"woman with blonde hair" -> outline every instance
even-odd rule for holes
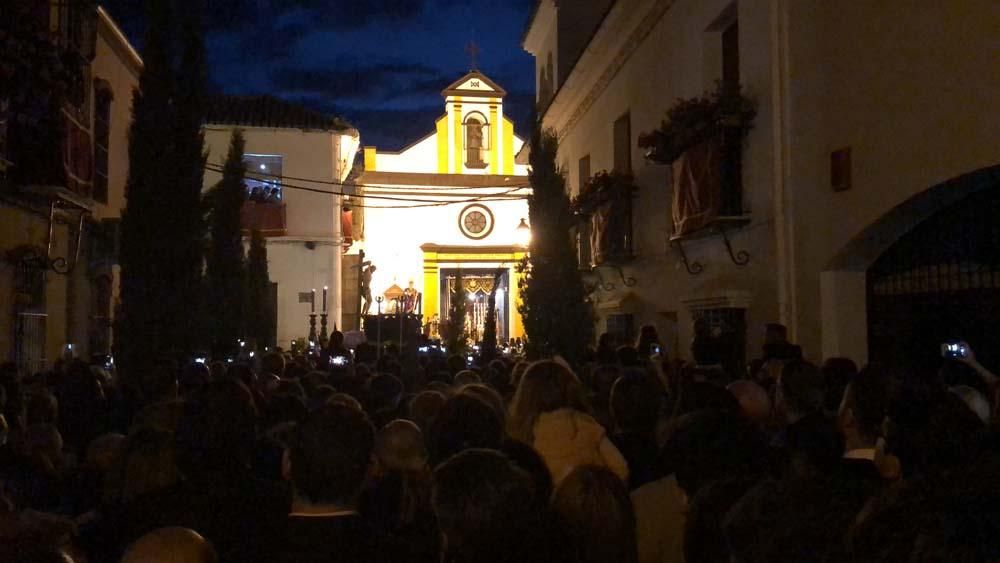
[[[577,466],[594,465],[610,469],[623,480],[628,479],[628,468],[624,458],[607,437],[605,429],[585,412],[580,381],[572,371],[562,363],[545,359],[529,366],[519,384],[512,403],[508,427],[510,436],[533,447],[545,461],[556,485]]]

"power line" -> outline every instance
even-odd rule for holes
[[[351,184],[343,182],[328,180],[321,180],[306,178],[273,174],[248,170],[246,175],[273,178],[281,180],[289,179],[289,180],[344,187],[354,187],[363,188],[384,189],[385,185],[365,184]],[[514,188],[518,190],[531,188],[527,185],[521,186],[498,185],[496,186],[465,186],[437,187],[436,189],[440,191],[454,191],[478,189],[507,189]],[[210,163],[206,163],[205,168],[211,171],[220,173],[224,171],[223,165]],[[341,195],[350,195],[352,194],[341,193]]]
[[[525,196],[510,196],[511,193],[521,188],[515,188],[501,193],[456,200],[444,201],[421,199],[401,198],[388,196],[354,195],[285,183],[282,183],[282,189],[289,189],[329,195],[347,196],[353,198],[386,200],[412,203],[416,205],[369,205],[350,203],[351,207],[370,209],[406,209],[432,207],[439,207],[458,204],[488,201],[520,201],[528,198]]]

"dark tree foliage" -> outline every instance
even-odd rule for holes
[[[465,323],[467,311],[467,294],[461,270],[456,275],[454,290],[450,294],[450,304],[448,313],[446,337],[446,346],[449,354],[456,354],[463,355],[468,347],[468,335],[465,329]]]
[[[149,0],[147,29],[143,52],[144,67],[133,100],[133,117],[129,137],[129,174],[126,187],[126,206],[122,215],[121,238],[121,311],[116,338],[121,367],[126,377],[138,378],[150,372],[154,362],[170,358],[182,359],[191,355],[200,345],[201,330],[195,319],[201,317],[204,222],[200,206],[203,158],[203,146],[200,125],[203,119],[204,59],[200,26],[185,21],[184,53],[180,70],[175,70],[176,30],[171,2],[167,0]]]
[[[271,283],[269,278],[266,242],[260,231],[255,228],[251,233],[251,237],[247,260],[246,321],[246,331],[248,340],[259,349],[275,345],[274,325],[272,321],[274,317],[273,304],[270,298],[271,288]]]
[[[210,205],[210,246],[206,258],[206,274],[209,291],[206,309],[209,313],[211,343],[213,356],[219,358],[238,352],[237,342],[244,337],[244,318],[245,292],[247,288],[241,222],[241,211],[246,198],[244,179],[245,171],[243,160],[245,141],[241,131],[237,129],[233,132],[228,154],[224,166],[222,179],[207,195]]]
[[[532,235],[528,256],[523,266],[525,275],[521,281],[522,302],[520,306],[530,351],[545,355],[560,355],[576,366],[584,359],[588,346],[593,342],[594,328],[594,317],[576,261],[570,234],[574,221],[565,187],[565,178],[556,165],[558,142],[554,132],[542,131],[539,124],[532,138],[530,161],[531,166],[530,181],[533,192],[529,199],[529,213]]]

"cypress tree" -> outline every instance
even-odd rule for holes
[[[173,303],[171,243],[175,233],[170,219],[173,212],[170,162],[173,153],[172,130],[174,111],[171,101],[174,89],[173,52],[170,36],[172,16],[168,0],[151,0],[147,5],[147,26],[143,51],[143,67],[137,88],[133,94],[133,116],[129,136],[129,171],[126,186],[126,206],[122,213],[120,251],[121,281],[121,307],[118,315],[115,343],[120,366],[126,377],[139,377],[152,371],[152,366],[171,351],[172,343],[168,333],[172,319],[169,304]]]
[[[244,181],[245,169],[243,161],[245,142],[241,131],[237,129],[232,134],[229,150],[224,166],[222,179],[207,195],[210,205],[210,246],[206,258],[206,274],[209,291],[207,307],[213,355],[218,358],[237,352],[237,341],[244,336],[243,314],[245,302],[244,293],[247,288],[241,223],[241,211],[246,198],[246,191]]]
[[[126,186],[126,207],[122,215],[121,238],[121,307],[116,334],[117,350],[125,377],[140,376],[151,373],[154,363],[164,359],[186,359],[201,346],[201,319],[204,221],[200,204],[205,159],[201,126],[204,116],[205,65],[200,2],[186,4],[182,38],[183,50],[179,69],[175,69],[177,61],[175,36],[177,29],[170,0],[149,0],[147,4],[147,26],[143,52],[144,66],[133,99],[133,117],[129,137],[129,175]]]
[[[259,230],[255,229],[251,232],[251,238],[247,261],[247,337],[259,349],[275,345],[274,327],[272,321],[274,313],[270,295],[271,284],[269,279],[266,244],[264,238]]]
[[[574,221],[565,187],[565,176],[556,163],[558,140],[552,131],[543,131],[538,123],[532,139],[530,158],[530,181],[533,192],[529,199],[529,213],[532,235],[528,256],[523,266],[524,276],[521,282],[522,301],[520,307],[528,342],[529,351],[545,355],[561,355],[572,364],[577,365],[584,360],[587,348],[593,342],[594,328],[594,317],[575,258],[570,232]]]
[[[207,160],[202,127],[206,116],[207,67],[202,24],[204,5],[202,0],[185,0],[177,4],[183,8],[178,33],[181,49],[174,103],[177,109],[173,133],[175,148],[172,160],[175,182],[172,195],[175,232],[174,250],[176,269],[176,300],[180,312],[188,322],[178,322],[174,326],[178,329],[172,336],[176,346],[188,354],[203,350],[208,340],[205,330],[208,317],[206,284],[203,278],[204,264],[204,243],[206,227],[201,207],[205,165]]]
[[[489,294],[487,303],[488,305],[484,323],[483,338],[480,350],[480,361],[484,366],[497,357],[497,350],[498,346],[497,335],[497,326],[496,297],[504,271],[503,269],[498,269],[494,276],[494,283],[492,289]]]
[[[446,346],[449,354],[464,355],[468,347],[468,335],[465,329],[467,294],[461,270],[456,274],[455,287],[450,294],[450,302],[448,314],[448,322],[446,338]]]

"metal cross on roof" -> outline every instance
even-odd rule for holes
[[[470,61],[470,70],[478,70],[478,56],[480,52],[480,48],[475,41],[470,41],[467,45],[465,51],[469,55]]]

